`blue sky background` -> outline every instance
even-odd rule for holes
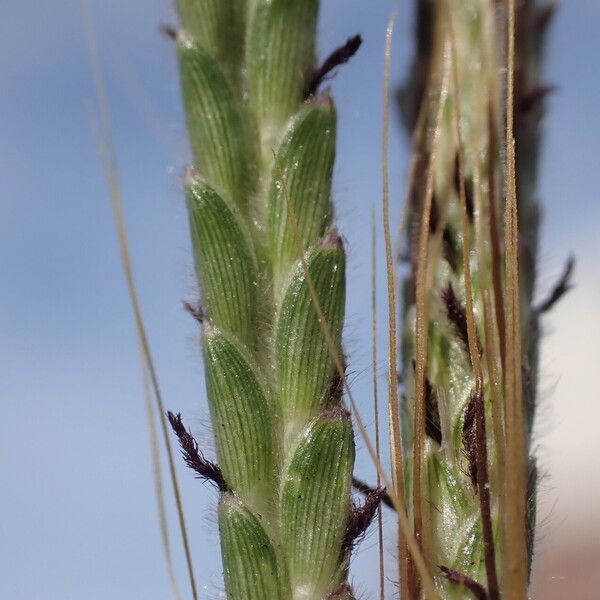
[[[133,325],[105,185],[84,105],[93,95],[80,0],[5,0],[0,8],[0,207],[0,474],[0,598],[14,600],[169,598],[168,584],[159,541],[139,365]],[[542,357],[542,405],[538,438],[543,465],[554,475],[541,500],[551,517],[543,536],[549,546],[578,522],[598,527],[598,394],[593,375],[600,365],[599,162],[598,4],[593,0],[575,0],[562,5],[550,36],[546,80],[559,86],[549,102],[540,194],[544,201],[540,290],[550,287],[569,251],[577,255],[576,288],[547,320]],[[136,277],[167,406],[182,412],[206,448],[210,442],[197,327],[181,308],[181,299],[196,296],[180,177],[188,159],[173,46],[158,33],[159,24],[176,22],[168,0],[92,0],[91,6],[108,88]],[[354,391],[366,414],[370,414],[371,384],[369,339],[370,213],[380,196],[381,87],[385,25],[391,10],[399,10],[392,65],[395,85],[405,78],[412,50],[410,2],[322,0],[319,42],[321,56],[357,31],[366,39],[357,57],[330,82],[340,115],[335,194],[339,225],[348,242],[349,276],[346,341]],[[218,544],[214,521],[215,495],[180,467],[197,576],[205,598],[218,598],[221,588]],[[391,133],[393,219],[398,220],[408,156],[406,140],[395,117]],[[373,534],[360,549],[354,573],[358,591],[374,591]],[[181,589],[188,595],[177,529],[171,530]],[[373,480],[373,471],[362,451],[357,473]],[[379,339],[382,382],[385,374],[385,338]]]

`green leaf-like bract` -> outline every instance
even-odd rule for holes
[[[226,592],[228,600],[284,600],[286,596],[282,592],[276,553],[268,536],[258,518],[236,498],[227,493],[221,500],[219,508],[219,527],[221,539],[221,551],[225,568],[224,572]]]
[[[310,275],[328,328],[339,352],[344,311],[345,293],[345,267],[344,252],[336,236],[332,234],[323,242],[312,248],[306,255],[305,262],[298,262],[281,304],[276,329],[275,352],[280,401],[286,425],[285,438],[287,447],[299,430],[324,407],[329,400],[327,393],[333,376],[336,372],[323,329],[307,282],[306,271]]]
[[[197,272],[204,296],[205,307],[213,323],[227,332],[234,334],[242,342],[249,347],[253,345],[257,321],[256,317],[258,302],[258,282],[257,267],[250,236],[236,209],[203,181],[197,179],[188,185],[187,191],[192,241]]]
[[[207,389],[216,442],[217,456],[227,484],[251,506],[262,512],[266,516],[272,509],[271,498],[276,479],[276,450],[274,436],[274,410],[257,370],[244,350],[228,336],[208,324],[203,335]]]
[[[238,102],[224,74],[210,54],[192,40],[183,38],[179,44],[180,69],[190,142],[192,147],[196,167],[203,178],[210,182],[213,187],[224,192],[240,206],[245,207],[247,193],[251,187],[250,177],[252,158],[247,133]]]
[[[349,517],[350,503],[350,490],[354,457],[354,444],[351,424],[346,412],[338,408],[317,418],[307,429],[303,435],[285,473],[282,496],[282,536],[288,559],[288,569],[294,598],[323,598],[329,592],[334,591],[343,576],[343,558],[341,548]]]
[[[288,209],[288,202],[291,206],[297,223],[299,236],[304,250],[324,233],[329,220],[331,184],[335,152],[336,122],[335,110],[328,97],[320,97],[317,101],[297,115],[291,122],[277,151],[271,177],[268,199],[268,225],[270,252],[276,286],[279,279],[289,272],[290,267],[298,258],[298,247],[292,219]]]
[[[250,24],[247,52],[247,64],[251,101],[262,135],[262,143],[263,151],[268,158],[280,128],[298,109],[314,65],[316,21],[318,12],[318,0],[258,0],[254,16]]]
[[[237,76],[236,72],[240,69],[243,53],[245,0],[177,0],[177,5],[182,27],[212,56],[214,60],[230,73],[233,77]]]

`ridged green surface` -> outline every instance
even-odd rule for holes
[[[224,566],[225,587],[228,600],[285,600],[289,597],[283,589],[276,553],[270,539],[258,517],[233,496],[227,494],[220,500],[219,513],[219,529],[221,540],[221,550]]]
[[[246,346],[253,347],[255,342],[258,310],[259,306],[258,281],[258,267],[250,234],[238,211],[201,180],[196,180],[188,184],[187,195],[192,243],[198,278],[202,281],[203,301],[213,323],[225,331],[233,333]]]
[[[275,354],[280,403],[286,425],[285,438],[285,449],[294,443],[294,438],[309,420],[325,409],[332,400],[328,393],[336,371],[322,327],[307,282],[303,263],[297,263],[281,304],[276,325]],[[339,344],[344,313],[345,297],[345,270],[343,249],[336,244],[332,247],[317,246],[307,253],[306,265],[313,282],[322,310],[327,319],[326,325]]]
[[[190,143],[194,154],[195,166],[202,177],[219,192],[223,192],[243,209],[247,204],[247,194],[252,184],[250,171],[252,163],[251,148],[248,136],[247,125],[244,121],[238,101],[230,84],[215,59],[192,39],[184,33],[179,43],[179,57],[183,95]]]
[[[285,472],[282,491],[282,535],[288,559],[288,567],[294,598],[323,598],[339,584],[343,574],[339,554],[347,524],[338,517],[349,512],[349,495],[352,478],[352,467],[354,459],[354,442],[349,418],[340,408],[320,417],[304,432]]]
[[[276,484],[277,441],[273,435],[277,414],[250,356],[229,337],[208,325],[203,335],[204,349],[205,373],[218,460],[226,480],[230,487],[252,506],[265,512],[271,511],[273,490]]]
[[[290,266],[296,262],[298,255],[296,235],[288,206],[290,202],[298,224],[298,232],[303,250],[315,240],[324,234],[331,212],[330,202],[331,186],[335,151],[336,123],[335,110],[329,98],[320,98],[316,103],[302,111],[291,121],[277,150],[269,186],[268,201],[269,250],[273,267],[273,275],[276,283],[289,272]]]
[[[242,63],[244,48],[244,11],[246,7],[246,0],[177,0],[177,7],[180,17],[181,25],[215,60],[218,64],[222,65],[225,72],[234,78],[239,77]]]
[[[315,0],[257,0],[255,10],[249,26],[246,64],[248,71],[250,102],[256,117],[259,127],[263,156],[268,159],[282,127],[290,116],[298,111],[315,62],[315,33],[319,2]]]

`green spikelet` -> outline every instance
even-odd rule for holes
[[[350,508],[350,490],[354,457],[354,445],[351,426],[348,416],[339,408],[317,418],[303,433],[284,475],[282,494],[282,533],[287,556],[290,581],[296,598],[322,598],[335,587],[339,585],[344,574],[339,554],[334,554],[334,549],[341,549]],[[314,559],[315,555],[321,559],[317,563]],[[346,519],[340,520],[340,515],[346,515]]]
[[[252,157],[246,124],[235,93],[216,60],[186,33],[178,35],[179,57],[183,96],[187,119],[188,132],[197,170],[206,181],[216,189],[223,192],[237,204],[243,208],[247,205],[247,194],[251,186]]]
[[[220,501],[219,512],[219,525],[226,591],[228,600],[282,600],[287,597],[282,587],[282,580],[278,565],[277,554],[269,536],[257,516],[235,497],[226,493]]]
[[[230,0],[225,2],[221,0],[177,0],[177,6],[180,17],[181,25],[200,46],[222,67],[225,74],[231,77],[233,82],[237,83],[241,70],[244,48],[244,18],[245,0]]]
[[[289,269],[298,259],[298,246],[288,203],[290,203],[298,224],[298,232],[303,250],[324,234],[330,215],[330,197],[335,148],[336,122],[335,110],[329,98],[323,97],[315,101],[308,107],[300,112],[290,123],[277,150],[268,193],[268,222],[270,259],[273,266],[273,278],[277,282],[290,273]]]
[[[320,244],[309,251],[304,264],[298,262],[282,302],[276,327],[275,351],[281,406],[286,424],[285,439],[287,448],[300,429],[332,401],[329,390],[336,373],[323,332],[307,283],[304,268],[305,264],[312,279],[323,311],[327,318],[327,326],[337,343],[339,351],[345,299],[344,253],[336,237]],[[305,351],[306,347],[312,348],[310,354]]]
[[[246,61],[248,72],[250,103],[257,119],[263,156],[267,161],[286,121],[297,112],[303,99],[304,91],[314,68],[315,36],[319,0],[257,0],[253,16],[250,20]]]
[[[235,334],[248,348],[254,345],[259,300],[258,293],[258,268],[250,234],[238,211],[201,180],[195,180],[188,184],[187,192],[192,242],[198,278],[202,282],[203,298],[206,310],[210,313],[213,323],[225,331]]]
[[[203,338],[207,388],[219,462],[226,480],[233,490],[237,493],[251,506],[256,507],[266,515],[272,508],[272,495],[276,480],[275,476],[277,455],[276,441],[273,434],[276,417],[273,404],[270,400],[257,368],[243,349],[226,335],[205,324]]]

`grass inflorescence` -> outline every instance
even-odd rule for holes
[[[414,151],[402,228],[406,235],[403,309],[397,319],[398,274],[392,247],[388,163],[392,18],[387,31],[384,83],[383,186],[382,200],[388,299],[388,415],[391,474],[382,469],[377,376],[376,260],[373,240],[373,343],[375,443],[371,443],[346,379],[342,340],[345,306],[345,250],[333,222],[331,195],[337,122],[333,100],[322,87],[332,71],[352,58],[362,43],[361,36],[350,37],[319,64],[314,59],[318,0],[177,0],[181,28],[163,28],[177,45],[183,100],[193,161],[184,182],[201,305],[185,307],[201,325],[207,394],[215,440],[216,460],[207,459],[179,414],[165,413],[131,274],[102,81],[97,77],[103,133],[100,150],[106,167],[146,376],[159,407],[194,599],[197,594],[186,527],[166,427],[167,419],[179,442],[184,461],[200,479],[213,483],[219,493],[218,518],[226,593],[229,599],[353,600],[355,595],[348,581],[350,553],[378,515],[379,599],[385,598],[382,504],[396,511],[397,573],[401,598],[522,599],[527,595],[535,525],[536,461],[530,450],[535,404],[539,319],[570,287],[573,260],[547,299],[533,306],[539,218],[535,190],[543,100],[551,87],[538,82],[544,39],[551,11],[533,1],[496,3],[485,0],[417,0],[417,50],[411,80],[399,97]],[[356,424],[378,471],[376,487],[353,478],[355,451],[351,414],[344,406],[344,390]],[[163,543],[176,597],[162,498],[158,492]],[[362,505],[352,502],[351,487],[364,494]]]
[[[337,122],[332,97],[319,89],[331,71],[349,60],[361,44],[360,36],[351,37],[317,66],[314,51],[319,2],[315,0],[201,1],[179,0],[180,30],[170,32],[177,44],[184,105],[194,161],[185,182],[195,262],[203,308],[194,311],[201,322],[208,399],[214,433],[218,466],[205,459],[177,415],[169,415],[187,463],[203,478],[214,481],[221,493],[218,510],[226,593],[230,599],[299,599],[353,598],[347,579],[350,552],[378,510],[382,492],[376,489],[359,508],[351,503],[354,439],[350,417],[342,403],[344,368],[339,369],[345,298],[345,255],[342,241],[332,223],[331,190]]]
[[[538,308],[533,306],[539,210],[535,190],[540,118],[543,113],[543,87],[538,81],[548,10],[534,1],[497,3],[481,0],[422,2],[417,0],[417,51],[410,83],[399,95],[404,118],[413,140],[414,158],[409,185],[406,253],[408,275],[404,281],[403,379],[406,414],[403,431],[407,452],[407,497],[413,532],[443,598],[461,598],[466,595],[493,600],[526,598],[535,527],[536,459],[531,453],[531,431],[534,414],[537,367],[538,319],[544,308],[567,289],[572,263],[551,297]],[[407,598],[420,598],[421,582],[409,574],[404,591]]]

